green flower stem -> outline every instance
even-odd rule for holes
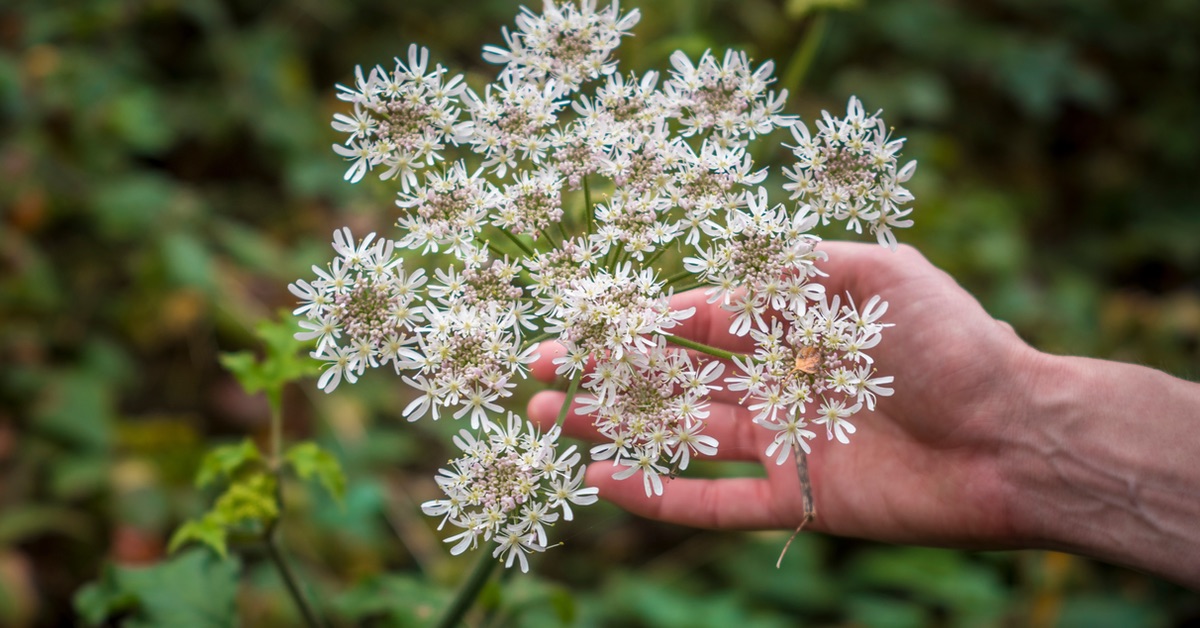
[[[585,175],[583,179],[584,205],[583,212],[584,213],[586,234],[591,235],[593,230],[593,226],[594,208],[591,201],[590,189],[588,183],[588,179]]]
[[[536,256],[535,251],[528,245],[522,241],[516,236],[507,230],[502,228],[498,228],[501,233],[502,233],[518,246],[530,259]]]
[[[529,339],[522,343],[521,349],[522,353],[526,349],[534,345],[554,337],[553,333],[545,332]]]
[[[728,360],[731,360],[736,357],[745,359],[747,356],[717,348],[674,335],[670,335],[664,334],[665,339],[670,343],[700,352],[715,357]]]
[[[266,392],[270,411],[270,461],[272,469],[276,471],[282,460],[282,389],[278,387],[272,387]]]
[[[276,499],[278,507],[278,516],[267,527],[264,536],[269,555],[281,576],[289,593],[309,628],[323,628],[325,624],[319,619],[299,585],[299,581],[285,558],[279,539],[278,525],[284,514],[285,508],[282,489],[283,475],[282,392],[282,387],[275,387],[267,390],[268,401],[270,408],[270,468],[276,479]]]
[[[615,261],[618,256],[617,251],[620,246],[620,242],[615,242],[610,247],[605,259],[604,268],[607,269],[611,274],[615,269]]]
[[[491,555],[492,544],[487,544],[482,548],[478,561],[470,575],[459,590],[451,604],[437,624],[438,628],[452,628],[458,625],[462,618],[474,603],[499,561]]]
[[[541,230],[538,236],[544,238],[544,241],[549,243],[551,250],[562,248],[562,243],[557,241],[556,243],[552,228],[546,228]],[[538,237],[534,237],[535,243],[538,239]]]
[[[577,393],[580,382],[582,378],[582,373],[577,373],[571,380],[566,394],[566,398],[561,408],[555,424],[561,427],[563,424],[575,397]]]
[[[657,251],[649,257],[644,260],[640,265],[640,268],[648,268],[662,256],[669,248],[664,246]]]
[[[632,254],[630,253],[622,247],[618,252],[618,256],[616,262],[615,268],[620,268],[624,263],[632,258]]]
[[[676,274],[669,277],[665,280],[666,285],[670,286],[672,284],[676,282],[693,276],[693,273],[685,269]]]
[[[708,284],[697,282],[690,283],[677,286],[673,286],[674,293],[677,294],[701,287],[712,287]]]
[[[300,587],[299,582],[284,556],[278,540],[277,528],[273,523],[266,536],[266,545],[270,556],[285,583],[289,593],[303,616],[306,625],[310,628],[324,628],[325,624],[317,616]]]
[[[502,258],[511,254],[507,252],[490,242],[490,240],[486,242],[488,249],[501,258]]]

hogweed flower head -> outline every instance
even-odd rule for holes
[[[577,407],[605,440],[590,449],[591,458],[613,462],[617,479],[640,477],[648,496],[661,495],[672,477],[721,445],[705,431],[712,390],[739,392],[755,423],[775,434],[764,453],[780,464],[809,450],[819,432],[844,444],[892,387],[892,377],[877,373],[870,353],[883,336],[886,303],[873,296],[861,306],[825,292],[816,228],[837,221],[894,249],[896,230],[910,226],[912,194],[905,188],[916,163],[898,164],[903,140],[852,97],[843,118],[824,113],[814,130],[785,111],[786,90],[775,91],[772,62],[756,64],[742,51],[671,54],[668,72],[619,73],[614,52],[641,16],[618,5],[545,0],[541,14],[523,8],[501,46],[485,46],[484,60],[502,66],[495,81],[474,90],[414,44],[392,70],[357,68],[353,86],[337,86],[350,111],[336,114],[331,125],[347,139],[333,149],[351,163],[345,177],[354,183],[370,172],[398,181],[398,238],[354,237],[347,228],[334,232],[332,260],[292,286],[303,339],[314,343],[313,357],[327,363],[317,385],[327,393],[377,367],[393,368],[415,394],[402,413],[410,421],[448,418],[470,423],[453,441],[462,454],[437,476],[445,497],[423,504],[424,511],[461,530],[449,539],[456,555],[484,541],[496,543],[495,556],[527,569],[527,555],[547,548],[549,526],[596,499],[595,489],[584,488],[582,455],[571,446],[558,453],[558,426],[541,433],[504,409],[519,382],[525,380],[543,339],[556,338],[563,349],[554,366],[579,394]],[[676,291],[703,288],[711,304],[728,312],[728,330],[754,346],[748,355],[731,355],[673,337],[694,312],[671,306]],[[768,168],[756,166],[747,144],[789,126],[795,163],[784,169],[786,203],[766,187]]]

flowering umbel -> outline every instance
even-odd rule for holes
[[[289,287],[299,299],[300,339],[315,341],[313,357],[327,363],[317,386],[328,392],[375,367],[390,366],[417,394],[402,412],[408,420],[451,418],[470,422],[453,440],[462,454],[436,478],[446,497],[424,503],[424,511],[461,530],[448,539],[455,555],[488,540],[509,566],[548,546],[547,527],[596,499],[595,489],[584,488],[582,456],[573,446],[558,453],[558,426],[541,433],[503,405],[537,358],[540,342],[556,338],[564,350],[554,365],[604,441],[590,449],[592,459],[613,461],[618,479],[640,476],[647,495],[661,495],[666,481],[698,456],[712,456],[721,445],[704,431],[712,390],[739,392],[755,422],[776,435],[764,453],[780,463],[807,452],[821,427],[829,439],[847,443],[856,429],[854,415],[892,393],[892,377],[876,374],[869,352],[880,341],[887,304],[871,295],[861,307],[813,281],[825,256],[812,229],[836,220],[895,249],[895,230],[912,225],[906,188],[916,163],[899,164],[902,138],[893,138],[881,119],[851,97],[845,118],[824,113],[814,132],[784,110],[787,92],[773,89],[773,63],[754,64],[743,52],[671,54],[668,77],[618,73],[614,52],[640,18],[637,10],[547,0],[540,15],[523,8],[514,31],[504,30],[505,46],[485,46],[483,59],[503,66],[496,81],[477,92],[414,45],[392,68],[356,69],[354,86],[337,88],[352,111],[334,115],[333,127],[347,136],[334,150],[351,162],[345,178],[356,183],[369,171],[398,182],[399,236],[356,240],[347,228],[334,233],[332,262]],[[753,341],[752,353],[731,356],[673,336],[694,311],[671,306],[674,293],[703,288],[711,304],[728,312],[729,332]],[[788,203],[771,203],[764,169],[756,169],[747,144],[789,126],[795,163],[783,171]],[[405,250],[438,260],[430,278],[422,269],[405,270]]]

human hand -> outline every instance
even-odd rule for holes
[[[860,303],[877,294],[891,304],[882,322],[894,324],[872,351],[879,374],[895,376],[894,396],[879,399],[876,409],[856,415],[857,432],[849,445],[818,439],[808,460],[816,512],[812,530],[896,542],[995,548],[1014,543],[1010,490],[1003,477],[1002,446],[1024,407],[1027,372],[1040,355],[1020,340],[1009,326],[990,317],[974,298],[912,248],[901,246],[897,253],[869,244],[826,242],[820,246],[830,257],[818,266],[830,276],[823,281],[829,295],[847,293]],[[638,479],[614,480],[612,462],[595,462],[588,468],[587,482],[600,488],[600,495],[638,515],[697,527],[741,529],[795,528],[805,516],[795,464],[778,465],[765,451],[775,434],[754,424],[738,393],[716,391],[705,433],[720,442],[717,460],[760,461],[766,469],[766,478],[669,479],[661,497],[648,497]],[[715,347],[741,353],[753,352],[751,338],[729,335],[729,313],[706,303],[703,289],[677,295],[672,304],[677,309],[697,307],[695,315],[673,330],[677,335]],[[565,397],[561,392],[545,391],[529,401],[529,418],[544,429],[554,424]],[[561,354],[561,346],[546,342],[532,372],[546,382],[554,379],[553,358]],[[595,440],[590,417],[570,413],[563,428],[567,435]]]

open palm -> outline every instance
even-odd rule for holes
[[[860,303],[877,294],[891,304],[882,322],[894,324],[872,352],[880,375],[895,375],[895,396],[880,398],[875,411],[856,415],[858,430],[848,445],[818,438],[808,459],[817,516],[811,528],[837,534],[897,542],[986,547],[1012,541],[1007,484],[998,470],[1006,434],[1018,428],[1025,366],[1039,355],[1020,340],[1007,325],[991,318],[975,299],[913,249],[902,246],[896,253],[868,244],[828,242],[821,245],[830,258],[818,266],[830,276],[823,282],[829,294],[848,294]],[[613,480],[611,463],[597,462],[588,469],[588,483],[600,487],[600,495],[633,512],[656,519],[701,527],[751,529],[795,527],[804,517],[799,481],[794,464],[778,465],[764,453],[774,434],[754,424],[736,393],[715,393],[705,433],[721,442],[717,460],[762,461],[766,478],[676,479],[667,482],[662,497],[648,498],[640,482]],[[675,331],[684,338],[735,352],[751,352],[751,340],[728,334],[728,313],[706,302],[701,289],[675,296],[674,307],[696,307],[696,314]],[[560,392],[542,392],[529,402],[529,418],[545,428],[554,423],[565,396]],[[570,414],[563,428],[568,435],[595,440],[589,417]],[[538,378],[553,379],[552,359],[562,348],[548,342],[533,372]]]

